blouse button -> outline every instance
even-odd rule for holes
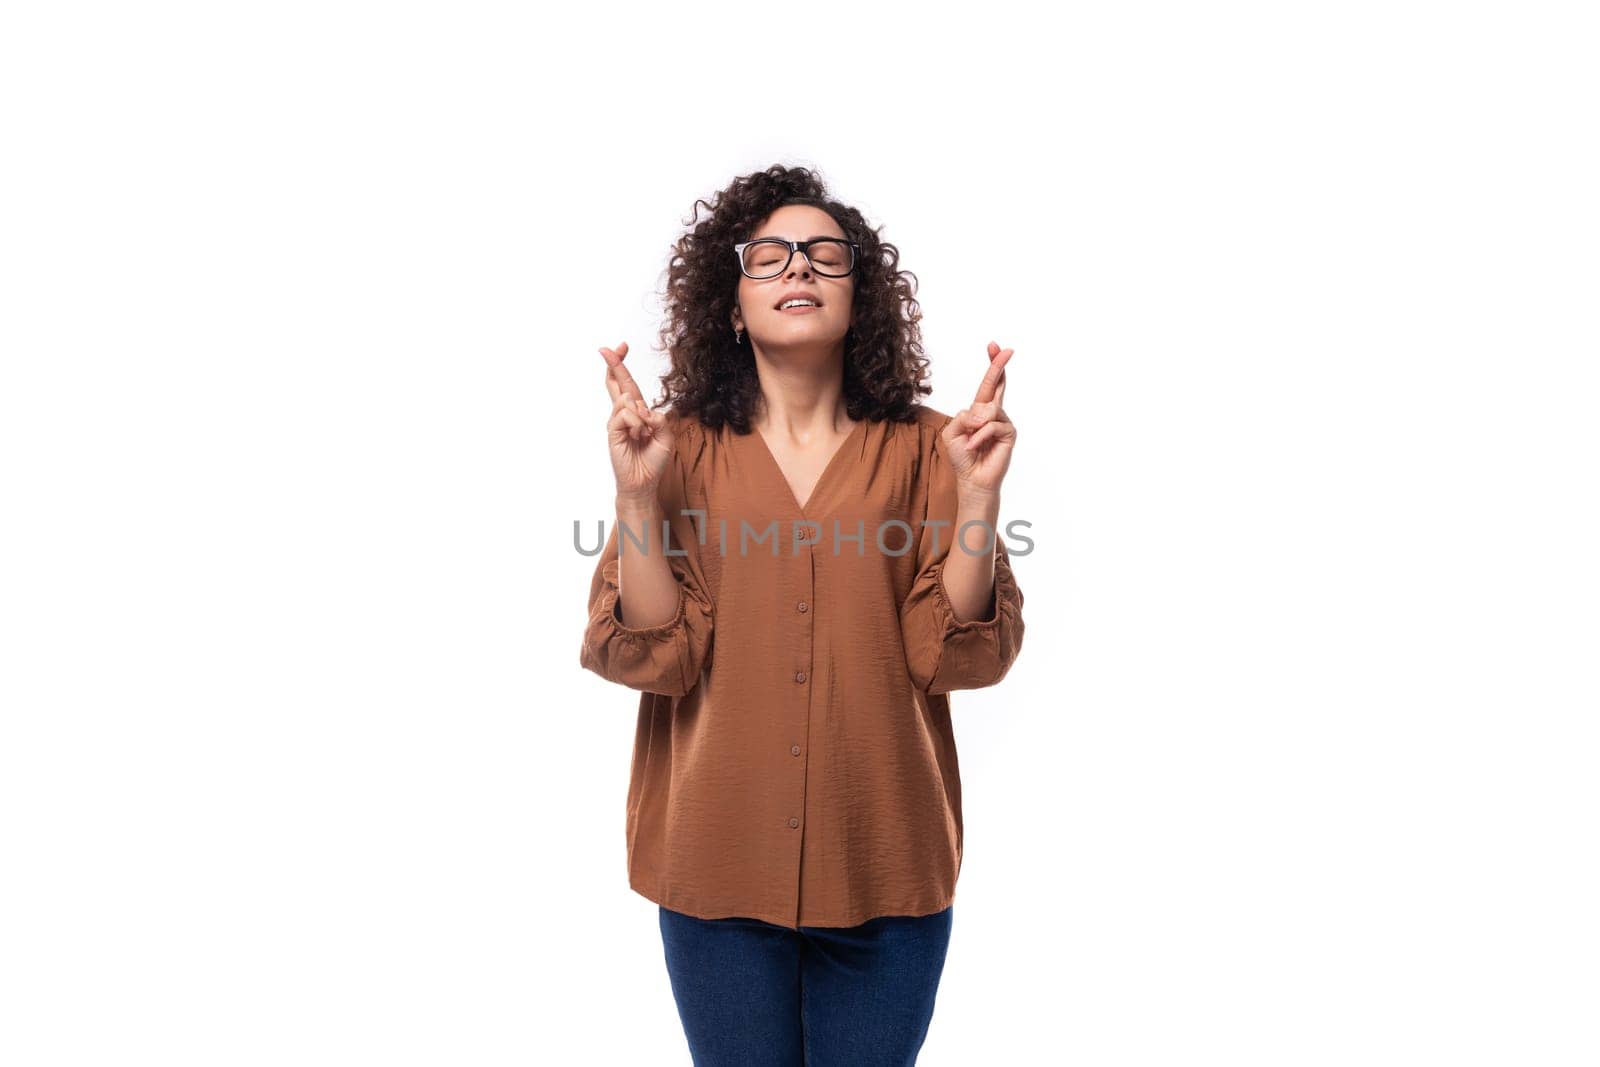
[[[798,827],[799,823],[797,818],[789,818],[788,823],[791,828]]]
[[[797,605],[799,611],[803,613],[807,611],[808,609],[806,602],[802,600]]]
[[[798,683],[804,683],[806,679],[806,675],[803,671],[795,673],[795,681]]]
[[[799,745],[793,745],[791,748],[791,753],[796,756],[800,755],[801,750]]]

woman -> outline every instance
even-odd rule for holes
[[[594,572],[581,663],[594,673],[642,692],[626,813],[630,886],[658,905],[668,972],[695,1064],[913,1064],[926,1034],[947,949],[962,842],[960,782],[947,693],[999,682],[1022,646],[1022,596],[995,525],[1016,431],[1002,407],[1009,351],[992,343],[973,404],[950,417],[918,403],[929,387],[915,301],[893,245],[882,242],[857,210],[832,200],[813,171],[777,166],[735,180],[679,242],[669,270],[663,343],[672,360],[661,408],[649,406],[625,365],[627,345],[604,349],[617,520]]]

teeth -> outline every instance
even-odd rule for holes
[[[813,301],[801,299],[787,301],[780,305],[780,310],[796,306],[809,306],[813,307],[820,306]]]

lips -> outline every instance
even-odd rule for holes
[[[823,303],[813,293],[802,291],[791,291],[782,295],[774,305],[774,309],[783,310],[782,305],[786,302],[797,299],[808,300],[820,308]]]

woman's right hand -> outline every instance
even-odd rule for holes
[[[604,347],[598,349],[606,362],[606,387],[612,400],[612,413],[607,425],[609,445],[615,475],[617,497],[642,502],[655,501],[659,483],[671,459],[674,442],[667,415],[650,409],[634,379],[623,364],[628,344],[624,342],[615,349]]]

